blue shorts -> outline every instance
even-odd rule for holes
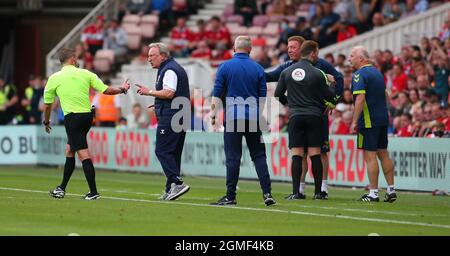
[[[379,149],[387,149],[388,144],[387,127],[388,126],[376,126],[378,127],[368,128],[363,128],[359,129],[358,134],[357,141],[358,149],[363,149],[369,151],[376,151]]]

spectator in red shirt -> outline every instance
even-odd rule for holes
[[[211,64],[213,67],[217,67],[218,66],[225,61],[232,58],[232,56],[230,52],[227,48],[225,44],[223,42],[219,42],[216,47],[214,51],[212,53]]]
[[[355,27],[352,25],[351,25],[346,21],[342,21],[338,26],[337,41],[338,43],[344,41],[357,35],[357,31]]]
[[[231,38],[229,30],[224,26],[222,24],[221,19],[217,16],[213,16],[210,21],[209,29],[207,30],[206,37],[210,48],[215,48],[217,43],[221,42],[225,44],[227,48],[231,48]]]
[[[204,20],[202,19],[201,19],[197,21],[197,30],[196,32],[192,32],[192,42],[198,42],[202,40],[206,40],[207,35],[206,24]]]
[[[177,25],[171,30],[170,35],[171,41],[170,46],[170,50],[173,56],[176,57],[186,57],[188,54],[188,46],[190,41],[192,41],[193,35],[193,34],[186,25],[186,18],[184,17],[179,17],[177,20]]]
[[[445,126],[445,131],[450,131],[450,106],[446,106],[443,111],[444,112],[443,117],[438,120],[438,121],[442,122]]]
[[[191,57],[195,58],[199,58],[208,60],[211,58],[211,54],[212,54],[211,50],[208,46],[205,40],[201,40],[198,44],[198,45],[197,49],[193,51]]]
[[[266,39],[262,34],[258,34],[257,37],[252,40],[252,46],[254,47],[258,47],[265,48],[266,46]]]
[[[407,89],[408,78],[406,74],[404,73],[402,65],[399,63],[397,63],[393,65],[393,71],[392,86],[391,90],[393,95],[391,96],[395,96],[400,92],[406,91],[404,90]]]
[[[340,123],[336,132],[336,134],[345,135],[351,134],[350,133],[350,128],[353,116],[353,112],[351,111],[345,111],[342,116],[342,119]]]
[[[88,26],[84,29],[81,36],[81,40],[85,45],[85,49],[86,49],[90,52],[92,56],[95,56],[96,51],[100,49],[102,49],[105,35],[104,26],[104,16],[98,16],[95,23]]]
[[[400,116],[399,128],[395,135],[399,137],[412,137],[412,133],[413,127],[411,120],[412,122],[412,117],[410,114],[406,113],[405,113]]]

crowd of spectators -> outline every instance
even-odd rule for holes
[[[215,52],[220,52],[215,41],[224,40],[225,45],[220,44],[220,48],[227,47],[226,50],[232,53],[232,47],[230,43],[238,34],[249,34],[258,46],[258,62],[266,67],[275,65],[287,60],[287,38],[296,35],[319,42],[321,48],[329,45],[341,42],[357,35],[422,12],[446,1],[408,0],[404,1],[394,0],[327,0],[319,1],[311,0],[307,1],[293,0],[235,0],[234,4],[225,9],[222,17],[214,16],[209,21],[199,20],[196,28],[187,28],[185,19],[176,21],[176,25],[170,32],[172,49],[176,56],[209,59],[217,58]],[[202,40],[206,40],[209,50],[205,49],[203,43],[200,56],[197,50]],[[211,62],[214,67],[224,61],[219,59]],[[279,40],[274,40],[276,36]],[[228,57],[227,53],[224,57]]]
[[[375,50],[372,54],[373,63],[384,75],[388,97],[388,107],[390,119],[389,135],[400,137],[450,137],[450,101],[449,97],[450,85],[450,42],[449,26],[445,25],[439,36],[431,38],[423,37],[419,45],[404,45],[400,54],[395,55],[389,50]],[[344,90],[342,98],[330,116],[329,122],[330,134],[349,135],[353,112],[353,98],[351,92],[351,81],[353,71],[345,60],[347,56],[340,54],[336,59],[331,55],[326,56],[326,60],[334,65],[344,76]],[[282,114],[279,123],[283,126],[276,126],[280,130],[286,130],[287,122]]]

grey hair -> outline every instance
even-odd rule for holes
[[[236,37],[234,44],[234,48],[237,50],[241,50],[250,51],[252,47],[251,38],[248,36],[241,36],[243,35]]]
[[[158,48],[160,52],[160,54],[167,55],[165,56],[170,57],[170,51],[168,47],[168,46],[163,43],[157,42],[159,43],[152,43],[148,45],[149,49],[154,48]]]
[[[362,57],[366,60],[370,60],[370,56],[369,53],[365,47],[361,46],[356,46],[352,49],[356,52]]]

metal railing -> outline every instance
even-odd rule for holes
[[[400,53],[402,45],[407,44],[415,44],[419,43],[421,37],[426,36],[437,36],[437,35],[449,13],[450,9],[450,2],[431,9],[423,13],[406,18],[399,21],[371,31],[325,48],[320,50],[320,55],[324,56],[330,52],[334,55],[342,53],[343,54],[348,55],[352,47],[360,45],[366,47],[370,53],[377,49],[386,50],[384,49],[389,49],[395,54]]]
[[[46,56],[46,75],[49,76],[60,69],[60,64],[58,58],[58,51],[65,47],[73,47],[80,42],[81,35],[83,30],[87,25],[95,22],[97,16],[102,15],[107,19],[109,19],[117,17],[118,7],[120,0],[102,0],[98,5],[71,30]]]

